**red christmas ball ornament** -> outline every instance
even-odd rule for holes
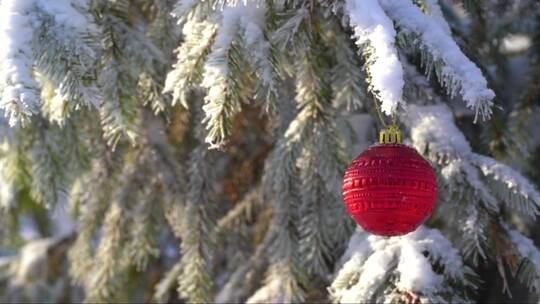
[[[406,145],[401,144],[401,134],[395,125],[380,133],[380,143],[371,146],[356,158],[346,170],[343,180],[342,191],[345,205],[348,211],[355,221],[366,230],[374,234],[386,236],[394,236],[406,234],[413,231],[431,215],[436,202],[437,185],[434,171],[430,164],[414,149]]]

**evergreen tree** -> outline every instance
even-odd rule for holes
[[[525,175],[536,177],[539,139],[533,125],[539,120],[540,5],[537,1],[363,0],[201,0],[0,0],[0,275],[0,302],[176,302],[242,302],[259,303],[324,302],[362,303],[369,302],[471,302],[493,300],[537,301],[540,294],[540,252],[532,239],[540,206],[540,194]],[[432,218],[414,232],[400,237],[374,236],[356,226],[345,210],[341,195],[342,175],[352,158],[373,142],[372,136],[387,120],[398,124],[405,133],[405,141],[431,162],[438,176],[438,202]],[[61,228],[73,220],[73,227]]]

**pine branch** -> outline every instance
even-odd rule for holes
[[[147,170],[148,162],[148,158],[147,151],[143,149],[138,154],[134,163],[129,163],[124,166],[122,174],[122,185],[114,195],[114,200],[106,212],[103,225],[103,234],[95,253],[92,275],[85,284],[87,292],[85,301],[90,303],[95,302],[110,301],[117,294],[120,287],[120,276],[125,268],[129,265],[129,261],[123,259],[122,250],[126,243],[127,239],[127,224],[129,220],[130,207],[129,202],[137,199],[138,191],[143,183],[143,175],[138,174]]]
[[[312,30],[310,22],[310,13],[306,4],[302,4],[301,6],[281,13],[277,16],[278,20],[277,19],[278,27],[271,33],[271,40],[281,52],[289,50],[297,52],[307,49],[311,43],[311,38]]]
[[[189,19],[183,27],[183,31],[184,41],[181,46],[176,49],[177,57],[177,61],[173,66],[173,70],[168,73],[165,85],[164,92],[173,92],[172,105],[178,102],[187,108],[189,106],[187,102],[187,95],[191,89],[200,83],[202,70],[204,59],[209,53],[212,45],[214,41],[217,30],[216,24],[208,21],[199,21],[195,19]]]
[[[78,162],[84,159],[69,159],[73,156],[70,152],[68,144],[73,137],[73,129],[62,129],[56,126],[50,124],[44,120],[36,118],[33,122],[35,133],[30,133],[33,138],[28,155],[30,163],[31,181],[31,196],[38,202],[50,208],[65,200],[69,183],[67,174],[73,164],[70,161]]]
[[[236,7],[226,7],[222,14],[222,20],[210,52],[205,63],[201,86],[207,90],[203,107],[205,114],[203,121],[206,125],[207,133],[205,142],[210,144],[210,148],[219,148],[223,146],[232,131],[232,118],[241,111],[241,104],[247,100],[251,94],[248,84],[249,73],[245,73],[247,69],[244,55],[239,45],[239,32],[242,28],[242,15],[249,12],[243,5]]]
[[[537,294],[540,292],[540,252],[531,240],[515,230],[506,230],[516,250],[522,258],[521,271],[518,276],[526,285],[531,291]]]
[[[265,176],[263,180],[264,194],[266,198],[277,202],[273,212],[273,216],[268,233],[272,242],[269,254],[269,267],[264,285],[248,299],[248,302],[302,302],[305,296],[301,288],[302,280],[298,267],[297,252],[298,248],[297,213],[300,202],[296,192],[298,182],[295,177],[297,170],[294,159],[298,152],[295,142],[300,138],[296,137],[291,139],[286,136],[277,146],[276,150],[272,153],[266,165]],[[290,126],[294,129],[294,123]]]
[[[139,134],[139,122],[138,114],[141,102],[137,99],[137,85],[140,74],[144,71],[153,71],[155,62],[164,61],[163,54],[144,34],[137,29],[133,28],[127,15],[131,6],[126,0],[113,3],[102,3],[98,6],[99,24],[102,29],[102,46],[104,54],[101,59],[101,66],[98,78],[103,94],[104,101],[100,107],[100,114],[104,135],[109,146],[115,148],[120,139],[123,135],[133,144]]]
[[[327,46],[332,47],[332,54],[334,55],[336,63],[332,69],[331,84],[333,94],[332,101],[335,107],[339,109],[345,109],[348,111],[362,109],[366,106],[363,103],[367,97],[367,88],[365,85],[365,75],[362,71],[360,61],[349,37],[343,32],[342,28],[333,17],[330,21],[323,24],[327,30],[322,33],[322,38]]]
[[[183,221],[181,251],[183,255],[181,261],[184,272],[178,278],[179,285],[178,294],[192,302],[210,302],[213,283],[211,274],[212,256],[212,250],[215,244],[213,229],[214,225],[214,195],[213,182],[212,155],[203,144],[198,144],[190,154],[188,164],[188,179],[185,213],[185,217]],[[196,126],[195,131],[199,138],[205,136],[201,126],[197,121],[198,113],[194,117]]]
[[[422,56],[423,65],[429,77],[430,73],[433,67],[441,85],[445,88],[452,98],[458,93],[462,96],[468,107],[475,111],[476,115],[486,119],[490,117],[493,100],[495,96],[494,92],[487,87],[487,83],[479,68],[464,55],[448,32],[434,19],[422,13],[420,9],[410,2],[410,0],[398,2],[380,0],[381,5],[398,26],[398,42],[403,48],[414,47]]]
[[[158,256],[160,252],[157,246],[157,242],[156,237],[157,233],[158,219],[156,212],[156,208],[158,205],[159,194],[160,188],[150,186],[147,191],[143,192],[138,204],[133,210],[132,220],[128,225],[129,236],[124,249],[125,258],[130,261],[130,264],[135,266],[136,270],[141,272],[147,269],[150,259]]]
[[[352,238],[347,251],[344,256],[345,262],[331,286],[330,291],[334,300],[344,303],[373,301],[377,299],[394,300],[401,298],[403,294],[408,294],[422,301],[430,300],[445,301],[469,301],[467,294],[460,291],[465,287],[471,287],[472,283],[465,277],[473,275],[472,271],[465,266],[457,250],[453,248],[452,244],[436,230],[421,227],[413,233],[397,238],[386,238],[375,236],[370,236],[359,228]],[[438,264],[444,266],[435,273],[434,266]],[[451,282],[460,282],[457,286]]]
[[[366,59],[365,66],[368,76],[367,81],[369,85],[368,88],[381,104],[381,110],[387,115],[393,115],[400,104],[405,104],[402,98],[404,85],[403,74],[403,68],[399,60],[395,43],[396,34],[392,22],[376,0],[361,1],[347,0],[345,10],[349,17],[349,22],[354,31],[354,37],[358,46],[362,49]]]
[[[43,21],[42,27],[36,30],[35,34],[39,37],[39,41],[33,49],[36,68],[46,80],[51,82],[55,89],[55,93],[68,109],[64,115],[83,106],[97,107],[101,102],[101,96],[94,76],[97,60],[99,45],[96,37],[97,33],[97,26],[93,23],[88,21],[89,17],[78,12],[68,3],[65,7],[57,6],[48,7],[49,3],[44,3],[44,13],[40,17]],[[79,22],[68,23],[59,21],[64,14],[68,18],[80,18]]]
[[[75,283],[84,286],[89,279],[88,277],[94,266],[93,258],[94,252],[92,245],[93,238],[100,225],[100,221],[95,219],[102,219],[108,207],[105,203],[112,192],[112,186],[114,178],[112,175],[112,170],[105,159],[99,159],[93,163],[92,171],[75,182],[72,190],[71,197],[73,204],[78,207],[78,217],[79,221],[78,234],[72,247],[68,253],[68,257],[71,265],[70,269],[70,273]]]
[[[272,235],[267,233],[264,239],[247,262],[240,266],[233,272],[216,297],[216,303],[241,302],[246,300],[248,296],[254,294],[261,278],[263,277],[264,271],[268,265],[267,253],[270,249],[270,245],[272,242]],[[249,287],[245,288],[248,283]]]
[[[33,60],[31,46],[34,35],[34,28],[31,23],[31,12],[36,9],[31,1],[20,4],[15,0],[7,0],[1,2],[0,7],[2,14],[3,23],[0,27],[0,34],[10,43],[7,49],[1,52],[0,59],[1,64],[0,85],[1,94],[0,109],[5,110],[5,114],[9,119],[9,123],[12,127],[20,122],[24,124],[29,123],[29,117],[39,112],[39,90],[38,85],[33,76]]]
[[[538,207],[540,206],[540,195],[533,185],[524,177],[519,173],[510,167],[500,163],[491,158],[477,154],[473,154],[471,159],[480,170],[487,180],[486,182],[490,187],[494,194],[510,208],[515,209],[524,216],[530,217],[534,219],[539,213]]]
[[[235,230],[239,228],[244,223],[250,221],[254,219],[256,213],[260,212],[262,205],[261,198],[260,187],[256,187],[246,194],[243,199],[236,203],[232,209],[227,212],[224,216],[219,219],[216,226],[217,234],[225,234]]]
[[[177,283],[177,279],[181,274],[183,270],[181,263],[176,263],[165,275],[157,285],[156,283],[155,291],[153,296],[153,300],[154,300],[158,303],[169,303],[169,293]]]

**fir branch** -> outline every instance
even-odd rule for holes
[[[106,212],[103,225],[103,234],[95,253],[93,268],[92,273],[85,285],[87,292],[85,302],[99,302],[111,300],[117,294],[119,286],[120,275],[125,268],[129,265],[129,261],[123,259],[122,253],[122,249],[127,240],[127,226],[130,210],[128,202],[136,200],[143,181],[143,175],[138,174],[142,171],[146,171],[148,164],[148,150],[142,149],[136,157],[136,161],[125,165],[122,174],[122,185],[114,195],[114,199],[110,206]]]
[[[106,301],[113,298],[115,291],[119,288],[117,278],[120,271],[126,265],[121,265],[119,253],[124,240],[123,231],[125,223],[125,214],[122,206],[119,206],[119,202],[114,202],[108,210],[104,222],[104,234],[96,251],[94,267],[92,268],[93,276],[89,277],[86,299],[87,303]]]
[[[254,220],[255,214],[259,212],[262,206],[260,190],[260,187],[255,187],[254,189],[248,192],[240,202],[236,203],[232,209],[227,212],[224,216],[220,218],[216,225],[217,233],[218,234],[230,233],[231,231],[236,229],[242,225],[240,224]]]
[[[189,106],[186,99],[187,95],[191,89],[200,83],[202,70],[204,59],[207,56],[214,41],[217,30],[216,24],[208,21],[200,21],[189,19],[183,27],[184,42],[176,50],[177,56],[177,60],[172,69],[168,74],[163,92],[167,93],[172,91],[173,95],[172,100],[172,106],[178,102],[187,108]]]
[[[103,96],[104,100],[100,107],[100,115],[104,135],[108,145],[114,148],[123,134],[130,140],[134,142],[137,135],[136,124],[137,126],[136,117],[137,106],[134,89],[135,80],[131,74],[125,69],[122,63],[120,51],[122,46],[118,44],[113,24],[109,24],[105,29],[103,42],[105,50],[108,53],[101,69],[99,76],[99,82],[103,92]]]
[[[290,49],[298,52],[307,49],[311,42],[311,38],[312,31],[310,25],[310,14],[308,8],[304,5],[296,9],[284,12],[279,15],[279,26],[271,33],[271,41],[279,50],[284,51]]]
[[[253,80],[248,70],[249,55],[254,58],[251,62],[256,73],[263,78],[261,82],[264,86],[270,86],[272,81],[272,73],[266,52],[268,47],[263,37],[260,33],[260,25],[255,19],[259,18],[265,11],[256,9],[256,3],[250,1],[245,4],[225,7],[222,14],[222,19],[211,51],[204,65],[203,79],[201,84],[207,91],[203,108],[205,115],[204,121],[208,133],[205,140],[212,148],[222,148],[232,131],[232,120],[236,113],[240,112],[242,103],[247,102],[249,98],[253,96],[251,84]],[[241,40],[255,48],[255,50],[250,50],[242,47]],[[253,35],[254,29],[258,30],[259,34]],[[250,52],[264,52],[259,54]]]
[[[153,300],[154,300],[158,303],[169,303],[169,293],[172,288],[177,284],[177,278],[181,275],[183,270],[180,262],[174,265],[155,286],[155,291],[153,296]]]
[[[129,235],[124,250],[125,258],[130,261],[130,264],[135,266],[136,270],[140,272],[146,270],[151,258],[159,256],[159,251],[156,238],[158,220],[156,212],[156,208],[159,196],[159,188],[150,186],[146,189],[147,191],[143,192],[138,205],[133,210],[132,218],[128,226]]]
[[[209,302],[213,286],[211,273],[212,249],[215,244],[213,229],[214,225],[214,196],[212,166],[212,155],[203,144],[199,144],[190,154],[188,164],[188,174],[189,178],[187,189],[185,212],[185,219],[182,223],[182,241],[181,246],[182,258],[181,262],[184,272],[178,278],[179,285],[178,290],[179,295],[193,302]],[[202,137],[204,133],[200,124],[196,128],[196,135]]]
[[[540,292],[540,252],[531,240],[515,230],[511,230],[507,229],[510,239],[522,259],[522,271],[518,275],[523,283],[524,282],[529,289],[537,294]]]
[[[330,291],[334,299],[342,303],[374,301],[382,298],[389,300],[406,293],[425,300],[432,299],[439,301],[469,300],[467,294],[461,292],[463,287],[473,285],[466,277],[474,274],[471,270],[465,267],[461,258],[450,242],[446,239],[436,230],[421,227],[414,232],[399,238],[385,238],[377,236],[370,236],[360,229],[352,236],[347,252],[344,256],[346,261],[332,284]],[[443,264],[442,274],[435,273],[432,266],[439,263]],[[460,281],[458,285],[451,284]]]
[[[8,122],[2,117],[2,111],[0,111],[0,213],[5,212],[15,205],[16,201],[15,189],[16,181],[19,169],[17,159],[18,157],[15,144],[13,131],[9,126]],[[0,235],[1,237],[3,232],[0,228]]]
[[[239,266],[230,276],[216,297],[216,303],[241,302],[246,300],[248,296],[254,294],[261,278],[263,277],[264,271],[268,265],[268,260],[266,256],[273,239],[272,240],[273,235],[267,233],[264,239],[247,262]],[[246,284],[251,285],[246,288]]]
[[[42,203],[48,208],[55,206],[57,203],[65,200],[68,186],[67,173],[71,164],[67,161],[66,156],[69,157],[68,148],[69,138],[65,138],[74,130],[70,129],[61,129],[57,126],[51,125],[43,119],[35,119],[33,123],[35,127],[36,132],[29,151],[29,158],[31,166],[31,196],[38,202]]]
[[[387,115],[393,115],[400,104],[405,104],[402,98],[404,85],[403,74],[403,68],[399,60],[395,44],[396,33],[392,22],[379,5],[376,0],[361,1],[349,0],[346,3],[346,11],[349,17],[350,26],[354,29],[354,36],[356,40],[356,44],[364,50],[364,55],[366,58],[365,66],[368,76],[368,88],[377,98],[381,104],[381,110]]]
[[[68,1],[66,6],[59,5],[55,6],[45,1],[43,15],[39,18],[43,20],[42,27],[35,31],[40,40],[33,49],[36,68],[43,76],[47,80],[53,84],[57,96],[66,103],[70,112],[83,106],[97,107],[101,101],[101,96],[94,76],[97,59],[99,44],[96,37],[97,33],[97,25],[87,20],[91,17],[77,12]],[[68,22],[64,18],[77,21]]]
[[[2,39],[10,43],[0,53],[0,89],[1,93],[0,109],[4,110],[6,115],[9,119],[10,126],[14,126],[20,122],[25,123],[29,123],[29,117],[39,112],[39,90],[38,85],[33,76],[33,61],[31,43],[35,34],[31,14],[35,7],[33,1],[26,1],[22,2],[14,0],[1,1],[0,8],[2,15],[0,18],[3,22],[0,26],[0,33]]]
[[[245,67],[244,57],[242,56],[241,51],[237,44],[238,32],[240,28],[240,21],[243,11],[242,7],[238,8],[232,7],[227,7],[223,13],[222,20],[213,45],[204,65],[203,79],[201,84],[207,91],[204,101],[203,109],[205,113],[205,117],[203,121],[206,125],[207,133],[205,142],[210,144],[210,148],[219,148],[223,146],[232,131],[232,119],[236,113],[241,112],[241,105],[245,98],[246,89],[244,79],[247,75],[243,71]]]
[[[494,194],[510,208],[515,209],[524,216],[528,216],[535,219],[539,213],[540,199],[540,195],[533,185],[524,177],[519,173],[510,167],[500,163],[491,158],[477,154],[471,154],[471,161],[479,168],[483,175],[487,178],[487,182]]]
[[[303,257],[303,264],[309,274],[316,275],[324,277],[329,271],[327,260],[331,260],[335,248],[331,241],[332,232],[325,228],[325,219],[328,215],[326,214],[325,209],[333,208],[330,206],[325,206],[324,202],[332,202],[325,190],[325,186],[321,176],[318,175],[316,169],[316,159],[309,155],[303,157],[301,165],[301,178],[302,182],[300,186],[302,190],[301,201],[302,204],[299,211],[302,215],[299,226],[300,242],[299,252]]]
[[[104,100],[100,107],[100,114],[104,135],[109,146],[115,148],[121,137],[125,136],[133,144],[140,132],[138,112],[141,104],[137,97],[137,85],[140,74],[144,71],[153,71],[155,62],[165,60],[161,52],[140,30],[133,27],[127,15],[131,6],[126,0],[113,3],[102,3],[98,6],[99,24],[102,29],[102,46],[104,54],[101,59],[101,65],[98,80],[103,93]]]
[[[479,68],[464,55],[450,35],[432,18],[422,13],[420,9],[410,2],[410,0],[397,2],[381,0],[381,5],[397,25],[399,34],[398,41],[404,49],[411,46],[418,50],[422,57],[423,64],[428,74],[434,69],[441,84],[453,98],[458,93],[462,96],[468,107],[475,111],[476,117],[480,116],[484,119],[490,118],[495,93],[487,87],[487,83]]]
[[[322,38],[327,46],[332,47],[332,54],[334,55],[336,63],[332,69],[331,84],[333,95],[332,99],[333,103],[336,108],[343,108],[349,111],[358,109],[362,109],[366,106],[363,103],[367,96],[367,87],[365,87],[365,75],[362,71],[360,61],[353,46],[350,39],[343,31],[335,19],[331,19],[331,21],[322,24],[329,30],[323,32]]]
[[[295,177],[298,173],[294,160],[298,154],[296,141],[303,139],[292,131],[287,134],[278,144],[266,164],[265,176],[263,178],[264,196],[277,203],[273,211],[273,217],[268,231],[269,237],[272,241],[269,253],[269,267],[266,277],[265,284],[249,298],[247,302],[300,302],[304,300],[305,295],[301,287],[302,281],[302,275],[298,267],[299,263],[297,255],[298,245],[298,234],[297,227],[298,207],[300,203],[297,193],[298,182]],[[292,123],[288,130],[295,129],[296,125]],[[288,137],[294,134],[292,138]]]
[[[78,221],[79,219],[78,233],[74,244],[68,253],[68,257],[70,262],[70,275],[76,284],[84,286],[89,279],[88,277],[94,266],[93,258],[94,252],[92,245],[93,238],[100,225],[100,221],[95,219],[102,219],[107,209],[106,201],[108,196],[112,193],[112,184],[113,179],[111,170],[103,158],[94,162],[90,173],[82,177],[75,182],[70,195],[74,205],[78,207]]]
[[[265,4],[256,2],[251,0],[245,3],[245,12],[240,21],[242,39],[244,48],[248,56],[248,61],[258,80],[255,97],[261,98],[265,102],[267,110],[275,107],[275,102],[278,95],[276,63],[276,59],[273,53],[273,48],[266,36],[265,30],[267,9]]]
[[[333,194],[339,191],[342,172],[348,159],[345,143],[333,122],[335,113],[330,98],[330,87],[323,77],[324,70],[314,63],[319,61],[320,54],[316,49],[301,57],[297,66],[296,101],[300,110],[297,116],[290,125],[297,124],[295,132],[303,133],[304,140],[297,143],[299,151],[297,164],[301,179],[300,190],[302,188],[300,213],[304,215],[299,225],[300,241],[300,252],[305,258],[305,266],[308,272],[324,277],[327,272],[327,261],[332,261],[336,254],[346,241],[352,225],[347,221],[333,222],[332,218],[345,216],[344,209],[338,196]],[[327,229],[320,227],[332,227],[336,230]]]

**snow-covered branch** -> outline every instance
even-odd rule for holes
[[[71,109],[82,105],[91,105],[96,106],[99,102],[99,92],[92,81],[92,70],[95,66],[96,56],[94,48],[96,45],[93,37],[96,33],[97,28],[88,15],[88,8],[85,1],[75,0],[66,1],[34,0],[15,1],[7,0],[1,3],[0,39],[6,44],[0,51],[0,88],[2,95],[0,106],[9,118],[10,125],[28,121],[29,117],[39,112],[42,103],[39,94],[41,86],[36,80],[36,72],[42,74],[46,81],[52,81],[58,95]]]
[[[511,240],[520,256],[524,261],[521,273],[517,274],[521,276],[521,280],[534,292],[540,292],[540,252],[531,239],[526,237],[517,231],[513,230],[507,230]]]
[[[0,3],[0,39],[5,44],[0,50],[0,89],[2,93],[0,104],[0,108],[4,110],[11,126],[15,125],[20,121],[25,121],[32,115],[39,111],[39,90],[37,82],[33,79],[33,57],[31,45],[36,25],[36,20],[31,15],[36,9],[33,0],[5,0]]]
[[[483,118],[489,118],[495,95],[493,91],[487,87],[487,82],[479,68],[464,55],[448,31],[438,22],[433,18],[425,14],[409,0],[400,1],[384,0],[378,0],[390,18],[397,24],[399,35],[402,35],[401,42],[410,43],[421,51],[426,69],[429,74],[434,65],[439,81],[453,98],[458,93],[462,96],[468,107],[472,109]]]
[[[345,9],[349,17],[351,27],[354,29],[354,35],[357,45],[363,49],[367,59],[366,63],[366,67],[369,77],[369,88],[381,103],[381,109],[385,114],[390,115],[394,114],[400,104],[404,104],[402,97],[404,84],[403,75],[403,68],[399,60],[397,51],[395,45],[396,32],[392,22],[381,8],[376,0],[347,0]]]
[[[216,24],[206,21],[199,21],[190,19],[184,24],[183,31],[184,42],[176,49],[177,56],[177,60],[172,69],[167,76],[165,85],[164,92],[172,92],[173,96],[172,103],[173,105],[178,102],[187,108],[189,105],[186,99],[189,92],[200,80],[200,75],[204,61],[204,57],[208,54],[217,29]]]
[[[488,233],[486,225],[481,225],[487,216],[486,209],[496,213],[503,205],[510,210],[515,210],[520,214],[534,219],[539,211],[540,201],[538,192],[531,183],[515,170],[490,158],[473,152],[467,140],[454,123],[452,113],[447,106],[440,104],[431,106],[417,106],[411,105],[408,109],[403,121],[410,130],[412,143],[420,152],[428,156],[432,162],[438,164],[446,193],[447,201],[453,204],[467,198],[469,205],[459,212],[464,212],[465,220],[459,228],[469,231],[463,235],[470,238],[470,244],[474,244],[477,250],[466,250],[470,253],[478,253],[484,256],[483,242],[479,235]],[[485,209],[475,209],[482,205]],[[471,234],[473,226],[476,231]]]
[[[435,301],[444,301],[448,291],[457,287],[447,283],[458,280],[465,285],[472,285],[465,276],[472,275],[472,271],[464,265],[459,253],[446,238],[442,236],[438,230],[426,228],[422,226],[414,232],[400,237],[387,238],[368,234],[359,228],[350,240],[348,250],[344,256],[345,262],[336,277],[330,288],[333,298],[341,303],[351,303],[389,300],[401,297],[404,293],[416,296],[420,299]],[[443,265],[442,274],[436,274],[431,266],[436,263]],[[460,295],[453,290],[455,298],[445,300],[462,301],[466,299],[464,295]]]

